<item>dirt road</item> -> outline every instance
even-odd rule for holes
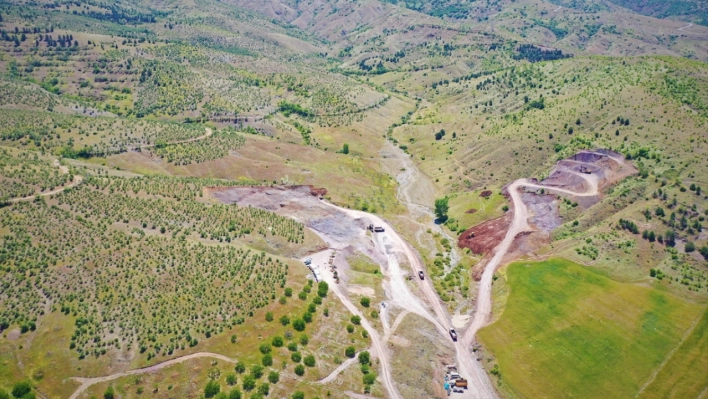
[[[193,359],[207,357],[213,358],[231,363],[236,363],[236,360],[219,354],[207,352],[198,352],[193,354],[182,356],[151,366],[147,367],[114,374],[107,376],[91,378],[73,377],[72,380],[82,383],[80,387],[71,395],[69,399],[75,399],[88,388],[95,384],[110,381],[127,376],[154,372],[169,366]]]
[[[205,128],[206,132],[203,135],[189,139],[183,140],[167,143],[169,145],[181,144],[199,141],[211,136],[213,133],[212,129],[208,127]],[[140,145],[129,147],[130,150],[145,149],[154,147],[157,144],[143,144],[145,145]]]
[[[38,193],[30,196],[10,199],[9,202],[12,203],[16,203],[26,201],[32,201],[38,196],[42,197],[49,196],[63,192],[65,189],[73,187],[78,185],[83,181],[83,177],[79,175],[75,175],[73,181],[66,185],[47,192]],[[59,168],[62,174],[68,174],[69,170],[67,166],[60,165],[59,160],[54,159],[54,166]]]

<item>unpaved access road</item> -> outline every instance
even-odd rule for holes
[[[202,140],[211,136],[212,136],[213,132],[211,128],[207,127],[205,129],[205,134],[194,138],[167,143],[167,145],[171,145],[188,143]],[[142,145],[138,145],[129,147],[130,150],[145,149],[152,148],[157,144],[144,144]]]
[[[63,192],[65,189],[73,187],[79,185],[83,181],[83,177],[79,175],[75,175],[73,181],[66,185],[47,192],[38,193],[30,196],[10,199],[9,202],[12,203],[16,203],[26,201],[32,201],[38,196],[42,197],[49,196]],[[59,160],[55,159],[53,163],[55,167],[59,168],[62,174],[68,174],[69,170],[67,166],[60,165]]]
[[[196,358],[202,358],[207,357],[216,359],[231,363],[236,363],[236,360],[219,354],[207,352],[199,352],[188,355],[185,355],[151,366],[139,369],[131,370],[101,377],[90,378],[74,377],[71,379],[81,383],[81,386],[71,395],[69,399],[75,399],[88,388],[93,385],[99,383],[111,381],[126,376],[155,372],[166,367]]]

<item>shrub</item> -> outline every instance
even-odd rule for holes
[[[704,257],[705,260],[708,260],[708,246],[704,246],[699,249],[700,254]]]
[[[375,380],[376,380],[377,376],[375,373],[371,372],[368,373],[363,375],[363,383],[366,385],[370,385],[374,384]]]
[[[271,347],[270,343],[262,343],[259,347],[259,351],[263,354],[267,354],[271,352]]]
[[[322,298],[326,297],[328,292],[328,285],[326,282],[322,281],[323,282],[319,282],[318,287],[318,296]]]
[[[292,342],[287,345],[288,350],[289,350],[293,352],[297,351],[298,347],[297,348],[297,343],[294,342]]]
[[[293,321],[293,328],[297,331],[304,331],[306,326],[306,324],[304,320],[299,318]]]
[[[349,333],[353,333],[355,328],[354,327],[354,326],[350,324],[349,323],[346,327],[347,332]]]
[[[265,316],[265,320],[268,322],[272,322],[273,320],[273,313],[271,312],[266,312]]]
[[[308,367],[314,367],[316,364],[316,360],[314,356],[312,355],[308,355],[303,359],[303,363]]]
[[[361,321],[361,318],[359,316],[355,315],[350,318],[351,322],[356,325],[360,325]]]
[[[244,377],[243,382],[243,389],[248,392],[254,389],[256,385],[256,378],[251,375],[248,375]]]
[[[685,252],[688,253],[695,251],[696,248],[694,243],[689,241],[689,242],[686,243],[685,248]]]
[[[304,399],[305,397],[304,393],[300,391],[297,391],[293,393],[291,397],[293,399]]]
[[[204,394],[205,398],[209,398],[213,397],[220,392],[220,386],[218,382],[214,380],[210,380],[207,384],[204,389]]]
[[[273,360],[272,355],[268,354],[267,354],[262,357],[262,365],[266,367],[268,367],[272,366],[273,362]]]
[[[273,384],[277,384],[279,381],[279,373],[275,371],[271,371],[268,375],[268,381]]]
[[[360,300],[360,304],[364,307],[369,307],[370,305],[370,298],[366,297],[362,297]]]
[[[345,354],[348,358],[352,358],[356,355],[356,351],[355,347],[351,346],[350,346],[345,349]]]
[[[309,343],[309,338],[307,334],[301,334],[299,341],[301,345],[305,346],[306,345]]]
[[[238,361],[234,369],[237,373],[242,374],[246,371],[246,367],[244,363],[240,361]]]
[[[288,287],[289,288],[285,288],[284,295],[287,297],[291,297],[292,295],[292,288]]]
[[[282,347],[284,344],[284,340],[283,338],[279,336],[274,336],[271,342],[271,343],[273,347]]]
[[[302,357],[300,353],[298,352],[293,352],[291,355],[291,360],[296,363],[299,363],[302,359]]]
[[[311,323],[313,319],[313,317],[312,313],[308,312],[305,312],[302,317],[303,321],[304,321],[307,323]]]
[[[106,390],[103,395],[104,399],[113,399],[115,398],[115,394],[113,386],[111,384]]]
[[[281,317],[279,321],[283,326],[287,326],[290,322],[290,320],[288,316],[285,315]]]
[[[262,377],[264,368],[262,366],[258,365],[253,365],[255,366],[252,366],[250,374],[252,376],[256,379],[258,379]]]
[[[269,384],[267,383],[263,383],[258,386],[258,393],[262,395],[267,396],[269,393]]]
[[[305,368],[302,364],[298,364],[295,368],[294,371],[297,376],[303,376],[305,373]]]
[[[369,364],[370,360],[370,353],[367,351],[363,351],[359,353],[359,355],[358,359],[360,364]]]
[[[234,388],[229,392],[228,399],[242,399],[241,391],[237,388]]]
[[[226,381],[228,385],[232,386],[236,384],[237,380],[237,378],[235,374],[234,373],[230,373],[226,375]]]

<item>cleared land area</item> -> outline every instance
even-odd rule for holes
[[[665,293],[639,285],[618,283],[592,270],[566,260],[553,259],[538,263],[518,262],[508,266],[507,275],[510,291],[505,310],[498,321],[479,331],[478,338],[497,357],[501,389],[508,392],[510,396],[535,398],[556,397],[590,398],[633,397],[674,347],[679,344],[684,333],[699,315],[702,307],[684,301]]]

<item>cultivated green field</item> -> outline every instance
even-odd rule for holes
[[[708,389],[708,358],[706,354],[708,350],[708,312],[706,310],[691,332],[671,356],[667,360],[660,369],[655,378],[645,388],[639,398],[679,398],[704,397]]]
[[[618,283],[591,269],[558,258],[536,263],[518,262],[508,266],[507,276],[511,291],[505,309],[498,321],[480,331],[479,338],[486,348],[495,354],[498,366],[500,388],[512,397],[529,398],[627,398],[635,395],[674,348],[679,344],[684,333],[700,314],[701,307],[657,290],[638,285]],[[705,336],[705,322],[696,329],[702,329]]]

